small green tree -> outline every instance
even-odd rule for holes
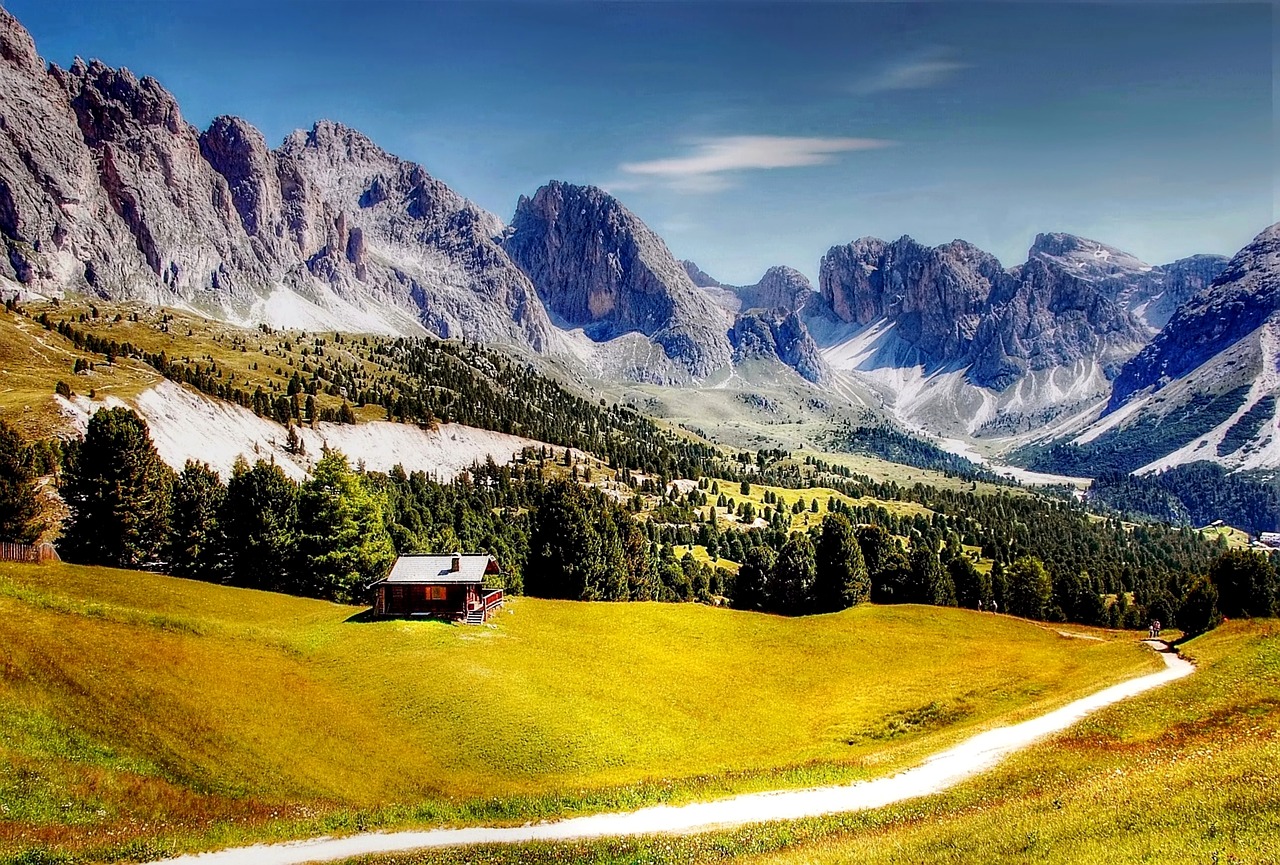
[[[1223,615],[1230,617],[1268,617],[1276,611],[1277,593],[1277,572],[1267,559],[1251,550],[1236,549],[1225,552],[1216,559],[1210,567],[1208,576],[1218,589],[1218,606]]]
[[[956,603],[955,588],[949,574],[943,567],[937,553],[932,548],[932,542],[921,541],[913,544],[909,559],[911,577],[905,599],[911,602],[953,607]]]
[[[766,546],[761,545],[750,548],[746,554],[735,581],[732,602],[735,608],[749,610],[768,610],[773,587],[772,583],[777,557],[773,550]]]
[[[815,610],[819,612],[831,612],[847,608],[868,600],[870,596],[871,582],[852,523],[842,514],[829,513],[823,520],[815,549],[816,571],[814,589]]]
[[[72,562],[127,568],[157,567],[168,538],[169,504],[173,473],[160,458],[151,440],[146,422],[129,408],[101,409],[91,417],[85,437],[65,471],[62,492],[70,513],[59,548],[64,558]]]
[[[306,580],[295,579],[295,552],[298,487],[277,465],[259,461],[251,468],[243,458],[237,458],[218,516],[218,535],[215,554],[218,580],[234,585],[267,590],[299,593]]]
[[[213,554],[217,541],[218,515],[225,493],[218,474],[205,463],[188,460],[173,482],[169,519],[170,529],[165,557],[171,574],[209,580],[216,579],[216,565]]]
[[[990,602],[992,593],[989,575],[978,570],[967,555],[961,554],[950,559],[947,563],[946,567],[954,586],[958,605],[970,609],[975,609]]]
[[[1193,580],[1182,600],[1178,613],[1178,624],[1189,637],[1207,632],[1217,626],[1222,619],[1218,609],[1219,593],[1213,582],[1207,576],[1199,576]]]
[[[871,583],[871,599],[878,603],[906,603],[908,585],[911,575],[909,562],[897,539],[881,526],[875,525],[858,526],[856,535],[868,572]]]
[[[813,611],[813,592],[816,574],[814,545],[806,534],[796,533],[790,537],[779,553],[775,567],[773,584],[770,601],[773,609],[793,615],[801,615]]]
[[[1037,557],[1025,556],[1016,560],[1008,570],[1007,610],[1010,614],[1035,619],[1043,619],[1052,600],[1053,590],[1051,579],[1042,562]]]
[[[383,518],[382,500],[367,487],[362,477],[351,469],[345,456],[340,451],[328,451],[316,464],[311,478],[300,487],[298,501],[298,568],[305,594],[345,602],[361,598],[365,586],[384,574],[396,555]]]
[[[36,539],[43,529],[39,519],[40,507],[32,464],[32,453],[17,431],[4,420],[0,420],[0,541],[29,544]]]

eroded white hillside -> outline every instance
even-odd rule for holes
[[[83,434],[92,413],[102,407],[129,406],[145,419],[160,456],[171,466],[180,470],[189,458],[206,462],[226,478],[238,456],[252,462],[259,459],[276,462],[289,477],[301,480],[326,447],[342,451],[354,465],[362,462],[370,470],[387,471],[399,464],[408,472],[421,471],[447,482],[471,465],[491,457],[499,464],[507,463],[525,448],[542,446],[534,440],[456,424],[443,424],[431,431],[412,424],[373,422],[352,425],[319,423],[315,429],[297,427],[306,453],[291,453],[286,447],[287,429],[238,405],[214,399],[166,380],[127,402],[113,396],[98,402],[82,396],[58,399],[71,424]]]

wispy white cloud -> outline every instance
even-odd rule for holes
[[[879,92],[929,88],[940,85],[951,78],[954,74],[972,65],[954,59],[953,51],[942,48],[930,48],[891,63],[853,87],[858,92],[866,94]]]
[[[814,166],[831,163],[841,153],[882,148],[895,143],[884,139],[840,137],[729,136],[698,141],[686,154],[647,161],[623,163],[618,169],[634,180],[612,184],[614,188],[648,179],[656,180],[671,188],[687,192],[709,192],[722,190],[732,185],[728,175],[733,172]]]

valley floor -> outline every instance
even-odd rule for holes
[[[1087,694],[1159,668],[1159,661],[1125,634],[1098,641],[1073,640],[1019,619],[932,607],[865,605],[840,614],[793,619],[686,604],[592,604],[516,599],[491,627],[460,627],[428,622],[364,622],[357,608],[134,572],[63,565],[0,565],[0,861],[136,861],[257,842],[412,827],[504,825],[715,799],[766,790],[842,784],[891,775],[982,731],[1045,714]]]
[[[992,728],[928,759],[920,765],[896,775],[855,784],[793,791],[773,791],[675,807],[658,806],[622,814],[602,814],[520,827],[482,827],[394,833],[375,833],[283,845],[250,847],[166,860],[176,865],[294,865],[373,853],[481,844],[516,843],[697,832],[781,820],[791,820],[872,809],[941,792],[982,771],[1044,736],[1060,732],[1093,712],[1188,675],[1195,667],[1169,650],[1162,653],[1167,669],[1132,679],[1073,702],[1057,710],[1018,724]],[[1166,648],[1151,640],[1153,647]]]
[[[482,847],[360,858],[365,865],[537,865],[549,863],[678,865],[733,862],[737,865],[957,865],[963,863],[1046,863],[1050,865],[1091,865],[1095,863],[1243,863],[1271,865],[1280,861],[1280,633],[1277,620],[1233,621],[1210,633],[1182,643],[1180,649],[1198,668],[1195,674],[1097,712],[1081,722],[940,795],[856,813],[679,836]]]

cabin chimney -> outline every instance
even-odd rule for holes
[[[456,572],[460,571],[462,554],[457,552],[452,555],[451,562],[451,571],[456,573]]]

